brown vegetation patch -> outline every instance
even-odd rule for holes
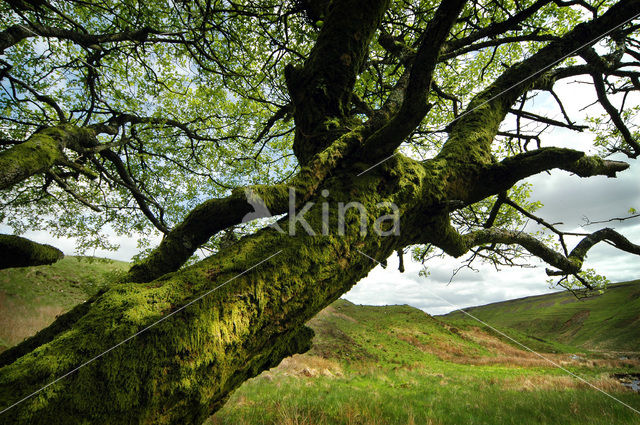
[[[568,320],[564,323],[562,327],[566,329],[581,326],[584,322],[588,318],[590,314],[590,310],[584,310],[576,313]]]
[[[560,302],[560,304],[565,305],[565,304],[569,304],[577,302],[579,299],[575,297],[570,297]]]
[[[9,344],[14,345],[31,336],[48,325],[59,315],[65,311],[64,307],[47,305],[35,307],[31,307],[19,301],[6,296],[4,292],[0,291],[0,332],[0,338]]]
[[[541,356],[535,353],[517,348],[507,343],[495,336],[490,335],[476,327],[461,331],[460,336],[477,344],[487,349],[491,354],[463,350],[459,347],[444,341],[430,345],[424,350],[436,355],[442,360],[454,362],[459,364],[480,365],[503,365],[517,367],[551,367],[553,363],[561,365],[573,364],[577,362],[567,355],[546,353]]]
[[[623,392],[629,390],[617,380],[609,376],[603,375],[595,380],[591,379],[585,382],[568,375],[532,375],[528,376],[521,376],[513,378],[509,378],[502,381],[502,387],[507,390],[526,391],[549,390],[582,389],[594,389],[595,387],[606,392]]]
[[[310,322],[311,323],[320,319],[326,319],[330,316],[344,319],[353,323],[357,323],[357,320],[352,317],[340,312],[333,306],[329,306],[319,312]]]
[[[403,341],[408,343],[413,346],[424,352],[429,352],[430,348],[429,345],[422,342],[415,336],[414,335],[398,334],[397,333],[397,338]]]
[[[343,376],[342,368],[339,363],[322,357],[305,354],[297,354],[283,359],[281,363],[276,367],[264,372],[260,376],[266,379],[271,379],[275,376],[279,375],[286,376],[292,376],[312,378],[322,376],[334,378]]]

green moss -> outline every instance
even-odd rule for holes
[[[57,162],[64,160],[63,149],[68,146],[76,149],[83,145],[95,142],[95,132],[89,129],[67,125],[62,125],[55,127],[49,127],[32,135],[26,142],[17,145],[0,153],[0,189],[7,189],[33,175],[46,171]]]
[[[26,142],[18,145],[10,149],[0,152],[0,189],[6,189],[23,180],[32,175],[39,173],[48,169],[63,157],[60,145],[54,138],[44,134],[36,134]]]
[[[357,251],[383,260],[404,243],[403,237],[379,237],[370,232],[364,237],[357,227],[348,226],[345,236],[337,235],[335,204],[339,202],[358,201],[367,207],[367,222],[370,227],[377,217],[379,202],[394,202],[401,210],[401,230],[410,234],[424,226],[424,219],[408,213],[415,207],[428,175],[417,162],[399,157],[395,162],[359,177],[350,172],[338,173],[324,180],[321,188],[330,191],[328,202],[333,204],[330,235],[313,237],[300,232],[295,238],[268,228],[244,239],[217,255],[149,284],[118,284],[95,300],[74,326],[0,370],[0,398],[5,406],[9,404],[147,327],[184,305],[197,299],[193,304],[162,321],[5,414],[12,423],[78,423],[78,417],[96,423],[198,423],[219,407],[239,384],[291,354],[308,348],[311,333],[302,327],[306,321],[349,289],[376,265]],[[316,203],[307,215],[310,226],[321,228],[323,196],[309,199]],[[290,224],[285,218],[279,225],[286,230]],[[259,262],[275,254],[271,259],[257,266]]]

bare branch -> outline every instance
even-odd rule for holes
[[[363,156],[369,159],[377,159],[385,157],[392,153],[419,124],[425,116],[431,107],[427,102],[427,98],[433,75],[441,49],[450,33],[452,27],[467,0],[454,0],[441,3],[421,39],[420,44],[415,56],[411,61],[410,72],[403,100],[397,113],[387,124],[377,131],[363,144]]]
[[[26,24],[19,24],[13,25],[0,33],[0,53],[12,46],[27,38],[37,36],[71,41],[80,45],[94,49],[99,49],[101,44],[125,41],[144,42],[168,42],[173,43],[182,42],[177,39],[166,39],[164,36],[177,34],[169,34],[147,27],[130,31],[106,34],[91,34],[43,25],[33,22]],[[149,34],[160,35],[164,37],[149,38]]]

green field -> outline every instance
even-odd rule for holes
[[[640,424],[640,415],[569,375],[533,353],[521,350],[509,340],[464,322],[458,327],[408,306],[357,306],[340,299],[310,322],[316,333],[312,351],[285,360],[280,366],[245,383],[232,397],[225,407],[209,420],[209,424],[606,424]],[[640,362],[636,359],[622,360],[591,355],[565,345],[529,337],[517,331],[508,330],[509,335],[551,353],[542,355],[640,411],[640,396],[627,390],[609,376],[613,373],[640,371]],[[570,351],[580,352],[579,358],[571,358]]]
[[[604,296],[582,301],[573,300],[570,294],[551,294],[473,308],[471,312],[525,345],[542,354],[542,358],[487,327],[456,314],[434,317],[410,306],[358,306],[340,299],[309,322],[316,334],[312,351],[285,359],[280,365],[243,384],[223,408],[208,420],[206,424],[308,424],[433,424],[640,424],[640,415],[589,385],[593,385],[640,411],[640,395],[624,387],[612,373],[640,373],[640,359],[634,352],[638,346],[636,321],[640,310],[636,294],[640,293],[640,282],[613,286]],[[70,257],[54,265],[0,271],[0,336],[8,346],[16,343],[52,321],[56,315],[83,300],[114,279],[117,273],[127,268],[127,263],[96,261]],[[584,378],[589,384],[584,383],[551,364],[549,360]]]

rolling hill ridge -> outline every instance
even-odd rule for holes
[[[569,292],[560,292],[505,301],[464,309],[470,314],[499,329],[506,328],[517,330],[531,336],[548,339],[588,350],[601,351],[621,351],[640,352],[640,280],[610,285],[603,294],[582,299],[578,299]],[[456,311],[439,317],[443,320],[454,324],[459,319],[472,320],[462,312]]]

